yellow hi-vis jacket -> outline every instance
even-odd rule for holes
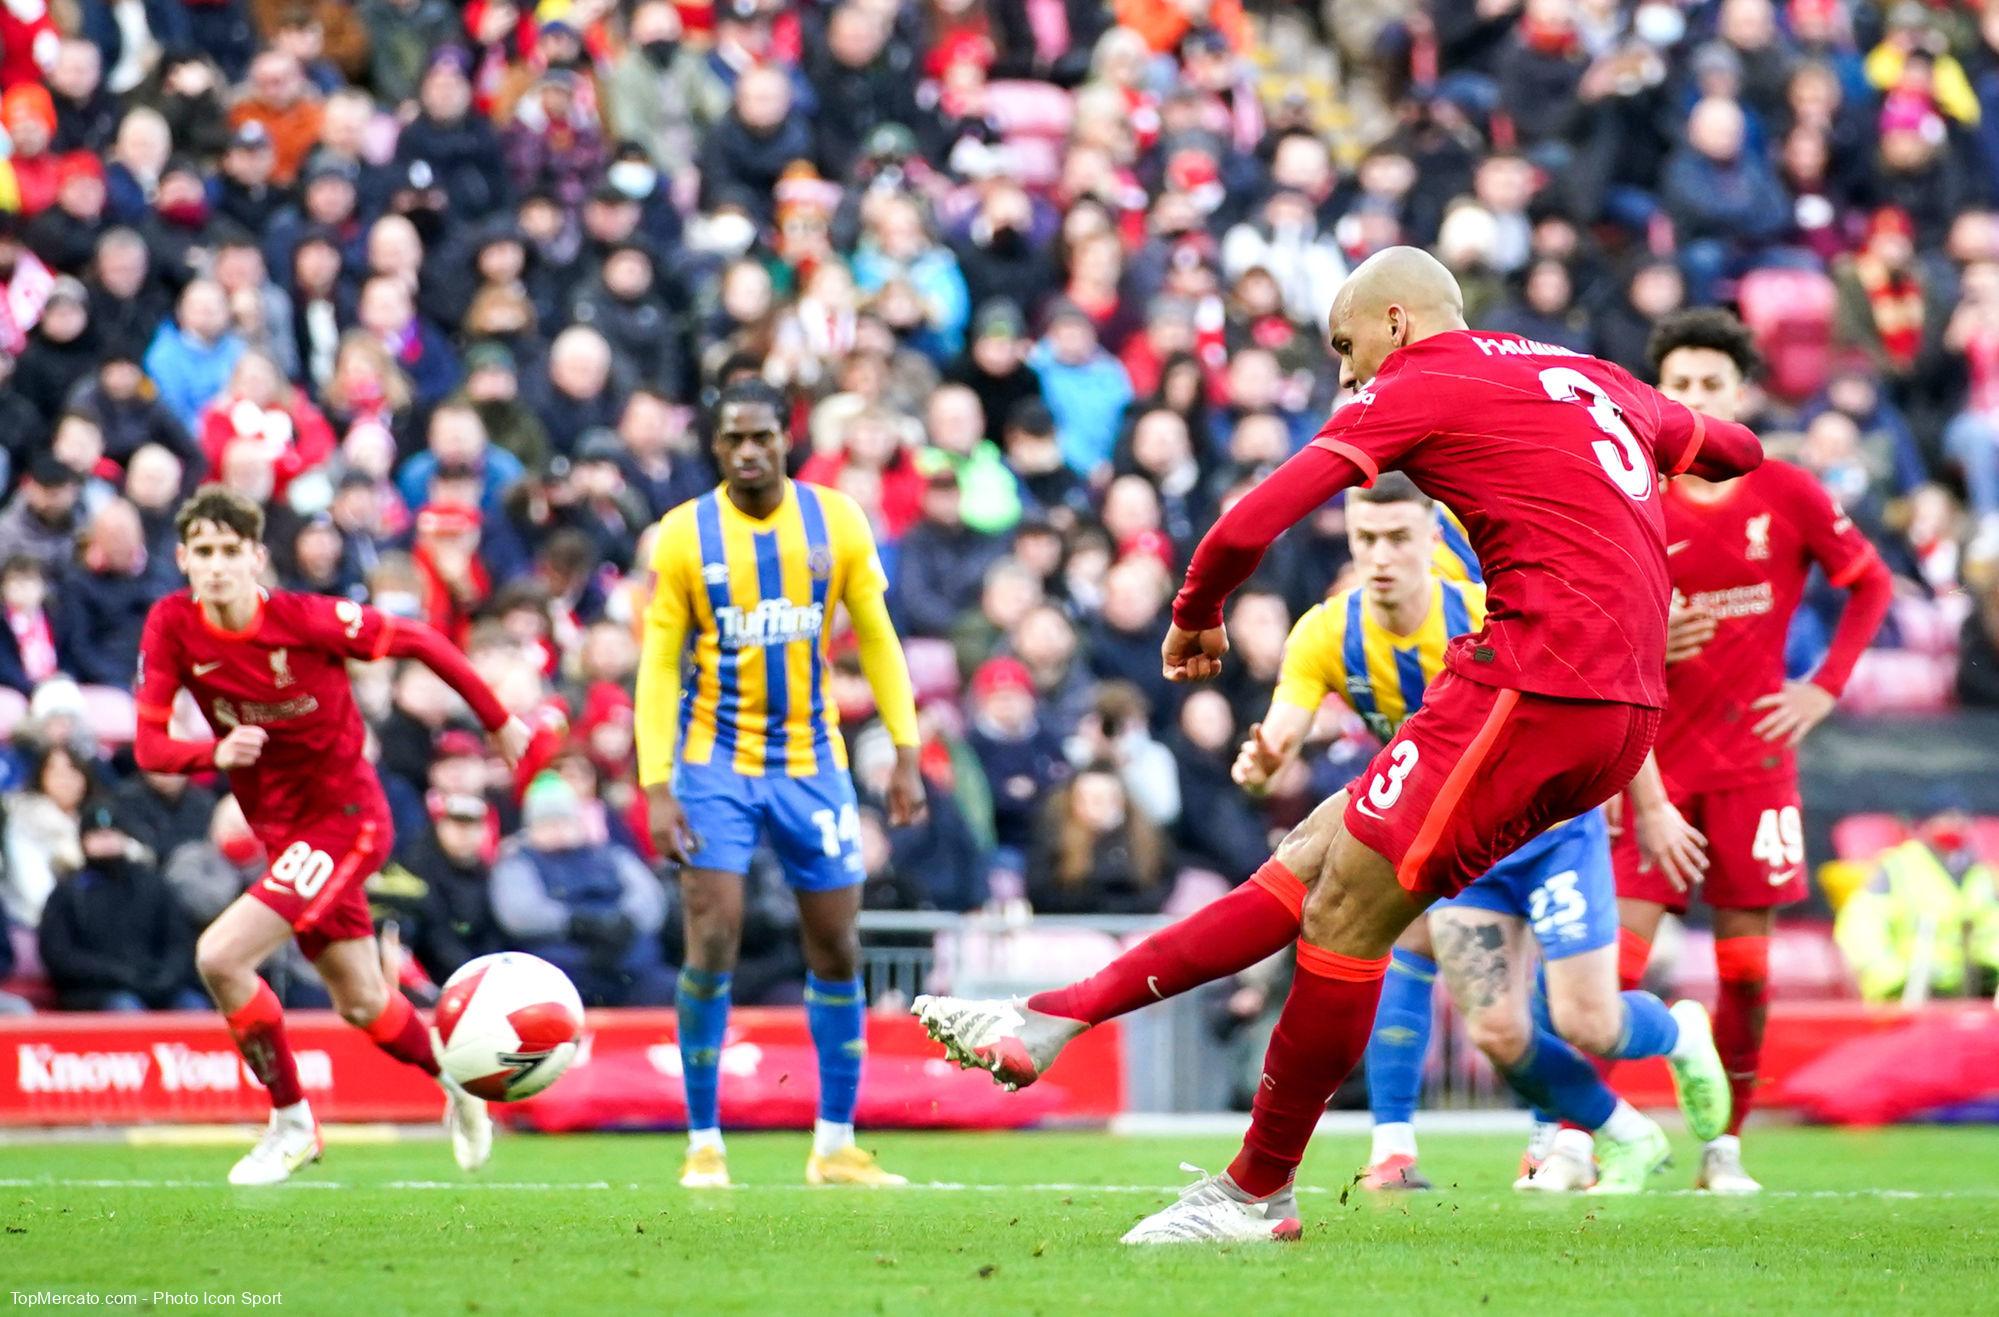
[[[1967,949],[1974,964],[1999,972],[1999,897],[1992,868],[1976,862],[1957,881],[1926,843],[1912,838],[1880,854],[1873,880],[1852,895],[1840,910],[1835,925],[1835,939],[1857,979],[1864,1000],[1892,1001],[1901,994],[1920,952],[1920,939],[1927,933],[1930,990],[1946,996],[1964,991]]]

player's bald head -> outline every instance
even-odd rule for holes
[[[1463,296],[1455,277],[1447,267],[1424,250],[1409,245],[1387,248],[1369,257],[1353,270],[1336,296],[1333,314],[1335,322],[1343,315],[1383,313],[1391,306],[1399,305],[1420,321],[1450,321],[1449,328],[1463,327]]]
[[[1384,249],[1361,263],[1348,277],[1334,299],[1328,327],[1328,343],[1341,358],[1341,386],[1355,388],[1370,381],[1390,352],[1439,333],[1465,328],[1462,293],[1453,274],[1441,262],[1417,247],[1400,246]]]

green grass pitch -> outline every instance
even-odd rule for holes
[[[1679,1138],[1676,1163],[1643,1198],[1527,1198],[1509,1189],[1520,1140],[1494,1136],[1426,1136],[1423,1161],[1440,1192],[1386,1197],[1340,1190],[1366,1146],[1357,1136],[1321,1136],[1300,1179],[1304,1243],[1230,1248],[1121,1248],[1118,1234],[1184,1182],[1177,1162],[1224,1165],[1235,1140],[1066,1133],[877,1135],[866,1139],[888,1166],[927,1186],[894,1192],[803,1188],[803,1135],[735,1136],[730,1145],[737,1190],[693,1195],[676,1187],[679,1136],[507,1137],[480,1178],[460,1177],[443,1143],[333,1144],[325,1160],[282,1188],[234,1190],[221,1183],[236,1146],[0,1145],[0,1293],[12,1310],[43,1289],[95,1294],[145,1310],[250,1305],[245,1296],[283,1296],[263,1312],[360,1314],[889,1313],[1291,1313],[1472,1312],[1999,1313],[1999,1129],[1751,1130],[1748,1163],[1773,1191],[1756,1200],[1718,1200],[1687,1193],[1696,1148]]]

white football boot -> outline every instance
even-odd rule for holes
[[[455,1160],[462,1171],[473,1172],[481,1169],[490,1158],[493,1139],[493,1126],[486,1102],[467,1091],[448,1075],[440,1073],[437,1080],[449,1099],[442,1122],[450,1136]]]
[[[259,1186],[283,1183],[297,1170],[320,1159],[323,1152],[323,1136],[308,1110],[303,1118],[288,1118],[273,1110],[270,1121],[256,1144],[229,1170],[228,1183],[238,1186]]]
[[[923,995],[914,1000],[912,1009],[932,1039],[942,1044],[961,1069],[980,1068],[989,1071],[1009,1092],[1032,1085],[1056,1058],[1065,1045],[1088,1027],[1082,1022],[1028,1009],[1023,999],[979,999]]]
[[[1743,1169],[1739,1136],[1722,1135],[1707,1143],[1704,1148],[1696,1187],[1715,1194],[1744,1195],[1760,1193],[1763,1187]]]
[[[1185,1162],[1180,1169],[1202,1177],[1182,1191],[1176,1202],[1138,1222],[1120,1241],[1127,1244],[1296,1241],[1302,1233],[1294,1192],[1290,1186],[1262,1200],[1251,1198],[1225,1173],[1210,1175]]]

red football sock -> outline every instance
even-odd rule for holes
[[[434,1077],[439,1071],[428,1029],[409,1001],[401,992],[391,988],[387,1005],[375,1021],[364,1027],[364,1032],[384,1051],[400,1060],[418,1067]]]
[[[1641,987],[1647,969],[1652,948],[1650,940],[1631,930],[1621,928],[1618,937],[1618,976],[1621,991],[1631,991]]]
[[[1738,1135],[1753,1103],[1767,1014],[1769,939],[1758,935],[1718,939],[1715,944],[1719,989],[1714,1021],[1715,1042],[1728,1075],[1732,1098],[1732,1112],[1728,1133]]]
[[[256,994],[243,1006],[224,1018],[247,1065],[268,1092],[274,1107],[289,1107],[303,1100],[296,1062],[285,1031],[282,1006],[269,984],[259,980]]]
[[[1191,915],[1155,933],[1092,976],[1069,986],[1033,994],[1026,1003],[1032,1010],[1096,1024],[1248,968],[1278,952],[1298,937],[1306,888],[1285,866],[1272,858],[1246,882]]]
[[[1328,1101],[1360,1060],[1372,1029],[1388,958],[1363,959],[1331,952],[1301,942],[1292,986],[1266,1052],[1263,1072],[1243,1148],[1228,1169],[1237,1186],[1259,1198],[1275,1193],[1290,1182]]]

